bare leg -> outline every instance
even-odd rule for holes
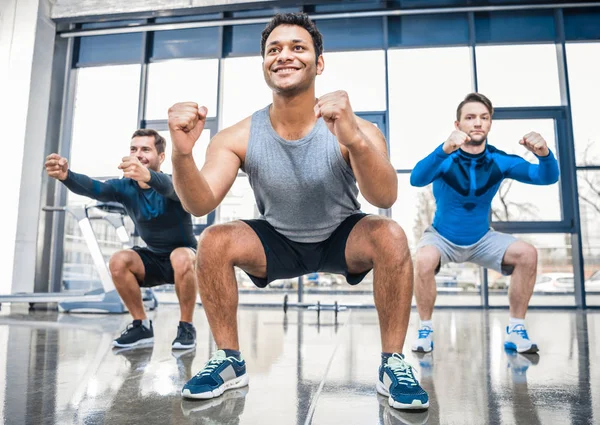
[[[504,256],[503,264],[515,266],[514,268],[508,293],[510,309],[510,316],[519,319],[524,319],[526,314],[530,299],[533,293],[537,271],[537,251],[535,247],[523,241],[517,241],[509,246]]]
[[[197,287],[196,275],[194,270],[195,256],[192,250],[187,248],[177,248],[170,254],[170,260],[174,270],[175,282],[175,289],[180,305],[180,321],[189,323],[193,323],[193,315],[196,301]]]
[[[111,256],[109,263],[109,267],[114,284],[117,291],[128,309],[134,320],[145,320],[147,317],[144,308],[140,288],[139,281],[143,281],[145,274],[145,269],[142,261],[139,255],[133,250],[123,250],[117,252]]]
[[[225,224],[212,226],[206,229],[201,235],[198,246],[196,270],[201,300],[214,338],[218,348],[223,348],[239,350],[239,345],[237,321],[238,289],[233,266],[237,266],[253,275],[260,277],[266,277],[266,259],[263,247],[256,233],[246,224],[240,221]]]
[[[415,296],[417,305],[417,309],[421,320],[431,320],[437,295],[437,290],[435,280],[435,272],[440,262],[440,252],[435,246],[429,245],[419,249],[416,255],[415,268]]]
[[[348,267],[350,273],[360,273],[372,267],[374,275],[374,299],[379,318],[382,344],[382,351],[390,353],[402,353],[407,330],[411,306],[413,287],[413,275],[412,262],[405,234],[401,227],[394,221],[383,217],[369,216],[359,221],[350,233],[346,247],[346,259]]]

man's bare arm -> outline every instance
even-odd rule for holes
[[[397,188],[398,182],[396,172],[389,159],[386,140],[380,130],[370,122],[357,117],[361,135],[361,141],[348,147],[350,163],[357,180],[361,193],[373,205],[382,208],[390,208],[397,199]]]
[[[216,208],[225,196],[235,180],[242,161],[239,154],[235,151],[241,140],[241,123],[220,132],[212,139],[207,150],[205,163],[201,171],[195,161],[192,153],[194,145],[198,139],[204,126],[207,111],[205,107],[198,108],[197,104],[188,102],[174,105],[169,111],[169,125],[173,146],[172,160],[173,166],[173,184],[183,206],[187,211],[196,216],[204,216]]]

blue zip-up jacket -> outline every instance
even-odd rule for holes
[[[470,154],[460,149],[448,155],[443,151],[441,143],[433,152],[418,163],[412,171],[410,181],[412,186],[423,187],[433,182],[433,192],[437,207],[433,223],[433,227],[445,238],[457,245],[471,245],[483,237],[490,228],[489,218],[492,200],[497,192],[503,179],[511,178],[524,183],[539,185],[549,185],[558,181],[559,173],[558,163],[551,151],[547,157],[537,157],[540,164],[532,164],[517,155],[508,154],[490,145],[480,154]]]
[[[193,233],[193,226],[190,214],[184,210],[176,193],[170,176],[161,172],[150,170],[151,178],[147,184],[151,187],[143,190],[135,180],[127,178],[111,179],[104,182],[92,179],[85,175],[76,173],[69,170],[67,179],[63,180],[64,185],[74,193],[92,198],[99,201],[106,202],[112,201],[121,203],[133,221],[139,234],[151,251],[161,255],[168,255],[175,249],[181,247],[197,248],[197,241]]]

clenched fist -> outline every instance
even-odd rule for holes
[[[459,149],[463,144],[471,140],[471,138],[465,133],[459,130],[454,130],[450,135],[444,143],[442,148],[446,154],[450,154],[455,151]]]
[[[207,113],[207,108],[203,106],[199,108],[197,103],[191,102],[177,103],[170,108],[168,112],[168,122],[171,138],[173,145],[173,152],[178,154],[187,155],[191,154],[196,141],[198,140],[205,125]]]
[[[530,132],[524,136],[519,142],[522,145],[528,150],[538,156],[544,157],[549,155],[549,149],[545,140],[539,133],[535,132]]]
[[[55,153],[49,155],[46,159],[45,166],[46,171],[49,176],[57,179],[63,181],[67,178],[68,174],[68,163],[67,159]]]
[[[132,179],[138,182],[146,183],[150,181],[151,177],[150,171],[139,161],[137,157],[132,155],[132,156],[123,157],[121,164],[117,167],[122,170],[124,177]]]
[[[315,114],[317,118],[322,117],[328,128],[336,137],[340,144],[350,147],[360,136],[360,130],[355,116],[351,107],[348,95],[345,91],[337,91],[327,94],[319,98],[314,108]]]

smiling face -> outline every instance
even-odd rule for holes
[[[152,136],[139,136],[132,138],[130,146],[130,155],[135,156],[145,167],[154,171],[160,171],[160,166],[164,160],[165,156],[164,152],[158,154],[155,144],[155,138]]]
[[[299,26],[293,25],[278,25],[271,33],[265,42],[265,52],[263,60],[263,71],[265,80],[268,86],[277,94],[288,97],[305,91],[314,86],[315,77],[323,72],[324,65],[323,56],[317,58],[311,36],[307,30]]]
[[[460,120],[455,122],[455,128],[467,134],[472,139],[467,144],[476,145],[480,145],[485,142],[487,136],[491,129],[491,125],[492,121],[490,112],[484,104],[479,102],[468,102],[463,105],[460,114]]]

